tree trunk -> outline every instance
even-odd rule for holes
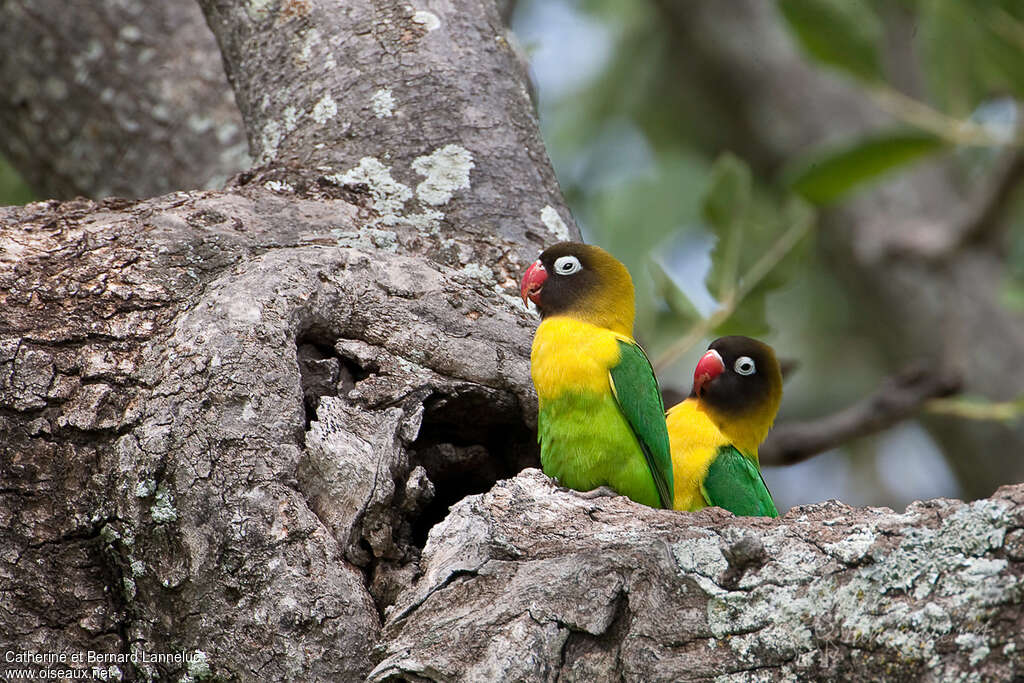
[[[181,192],[146,200],[45,202],[0,210],[0,621],[5,670],[101,667],[126,679],[316,680],[583,677],[600,679],[703,678],[762,669],[876,678],[888,671],[1021,675],[1022,491],[974,504],[930,502],[901,515],[829,505],[801,508],[782,521],[737,520],[717,510],[696,515],[651,510],[619,498],[588,501],[558,490],[534,470],[492,487],[537,462],[528,352],[534,321],[514,296],[514,282],[541,245],[578,234],[563,206],[538,136],[520,65],[491,2],[431,3],[428,10],[380,0],[339,5],[309,0],[296,3],[202,4],[224,55],[259,166],[220,192]],[[101,664],[32,661],[32,654],[109,655]]]
[[[162,652],[193,649],[241,679],[348,678],[366,673],[378,626],[378,610],[412,570],[418,555],[416,541],[438,517],[448,503],[534,461],[527,359],[531,321],[477,275],[387,251],[337,246],[339,230],[359,231],[359,208],[343,201],[311,201],[254,188],[225,193],[195,193],[130,204],[51,203],[4,211],[2,385],[5,591],[14,596],[3,627],[7,642],[35,651]]]

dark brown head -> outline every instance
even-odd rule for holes
[[[524,274],[521,284],[521,292],[524,302],[531,301],[536,304],[543,318],[560,315],[575,318],[631,336],[634,314],[634,289],[630,275],[624,265],[604,250],[595,246],[572,242],[561,242],[546,249]]]
[[[777,412],[782,394],[782,378],[779,364],[771,347],[757,340],[742,336],[727,336],[715,340],[697,364],[691,396],[696,398],[715,413],[726,419],[753,417],[766,421],[769,428]]]

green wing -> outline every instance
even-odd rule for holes
[[[674,488],[671,457],[663,403],[652,366],[641,348],[636,344],[619,339],[620,362],[609,371],[612,391],[618,405],[638,440],[654,480],[663,508],[673,509]]]
[[[770,494],[756,465],[730,444],[719,448],[718,454],[709,467],[707,474],[701,485],[701,491],[708,504],[726,509],[738,516],[759,516],[778,517],[778,513]]]

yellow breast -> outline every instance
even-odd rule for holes
[[[703,411],[699,409],[697,400],[687,399],[668,411],[666,420],[670,441],[674,481],[674,507],[678,510],[696,510],[707,506],[700,487],[712,460],[716,457],[719,447],[730,443]]]
[[[531,373],[538,395],[542,401],[554,398],[567,391],[572,391],[602,394],[610,391],[608,371],[619,362],[620,354],[617,341],[623,337],[611,331],[574,318],[555,316],[544,320],[537,329],[531,351]]]

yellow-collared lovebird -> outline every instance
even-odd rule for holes
[[[715,340],[697,364],[694,375],[693,389],[689,397],[669,410],[667,416],[674,472],[675,510],[693,510],[709,506],[719,506],[741,516],[778,516],[778,512],[760,473],[757,449],[772,426],[782,397],[782,378],[779,365],[771,347],[749,337],[727,336]]]
[[[672,464],[662,400],[649,359],[631,336],[635,314],[634,287],[627,269],[602,248],[566,241],[547,248],[522,276],[521,295],[536,304],[542,317],[531,347],[531,374],[539,399],[538,433],[543,471],[562,485],[582,492],[605,486],[637,502],[653,507],[673,509]]]

